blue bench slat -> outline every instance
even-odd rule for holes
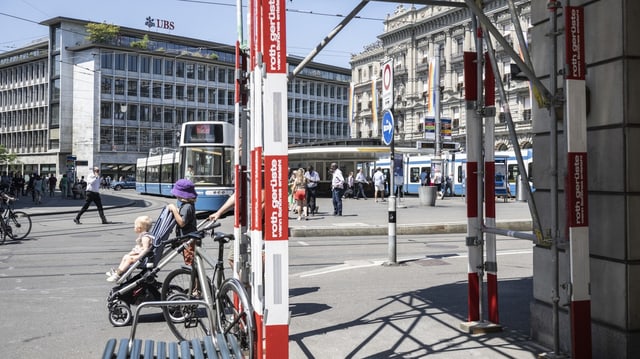
[[[154,341],[152,340],[145,340],[143,358],[146,359],[154,359],[155,345]]]
[[[138,339],[134,339],[132,347],[128,357],[125,358],[140,358],[140,357],[142,350],[142,340]]]
[[[128,346],[129,340],[127,339],[122,339],[120,342],[120,343],[117,354],[117,359],[127,359],[128,357]]]
[[[192,339],[191,342],[192,349],[193,351],[192,355],[194,359],[203,359],[205,358],[203,349],[201,341],[198,339]]]
[[[108,340],[105,346],[105,347],[102,358],[105,359],[112,359],[116,346],[117,342],[118,341],[114,338]]]
[[[169,359],[179,359],[179,357],[178,344],[174,342],[170,342],[169,345]]]
[[[167,359],[166,343],[161,341],[162,342],[157,342],[156,347],[157,347],[156,352],[156,359]]]
[[[220,333],[219,332],[216,336],[217,341],[219,350],[222,358],[226,359],[228,358],[232,358],[232,355],[230,351],[226,341],[224,335]],[[238,358],[242,358],[242,356],[236,353],[236,357]]]
[[[187,341],[184,341],[180,342],[180,347],[181,357],[182,359],[189,358],[191,357],[190,344],[191,343]]]
[[[212,336],[207,336],[203,338],[204,345],[203,343],[208,358],[210,359],[214,359],[215,358],[219,359],[220,357]]]

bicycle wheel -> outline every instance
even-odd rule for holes
[[[5,241],[7,234],[4,227],[5,227],[5,225],[4,223],[0,223],[1,228],[0,229],[0,244],[3,244]],[[4,219],[0,218],[0,222],[4,221],[2,220]]]
[[[235,336],[245,357],[250,358],[254,357],[256,332],[253,309],[245,289],[240,281],[234,278],[229,278],[223,282],[217,297],[217,304],[219,320],[219,331],[226,336],[231,335]]]
[[[27,213],[20,211],[14,211],[9,213],[6,219],[6,222],[10,230],[8,234],[12,239],[17,240],[25,239],[30,232],[32,227],[32,222],[30,217]]]
[[[166,321],[171,331],[179,341],[189,340],[211,335],[213,326],[208,317],[206,309],[202,306],[190,305],[182,305],[178,303],[181,301],[195,299],[202,299],[200,285],[192,286],[191,283],[192,280],[191,269],[185,268],[179,268],[169,273],[163,283],[161,291],[161,300],[166,301],[176,301],[176,305],[171,305],[167,307],[163,307],[163,313]]]

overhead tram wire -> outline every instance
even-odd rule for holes
[[[333,14],[320,12],[316,12],[311,10],[305,10],[293,9],[287,8],[286,11],[289,12],[302,14],[309,15],[344,18],[347,15],[339,14]],[[211,1],[195,0],[177,0],[183,2],[200,3],[204,4],[224,6],[231,7],[235,7],[237,4],[224,3]],[[368,17],[360,16],[355,16],[354,19],[366,20],[373,21],[382,21],[385,19],[379,18]]]

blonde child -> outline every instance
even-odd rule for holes
[[[152,225],[152,219],[148,216],[138,216],[134,223],[134,231],[139,235],[136,239],[136,244],[130,252],[124,255],[117,269],[112,269],[106,273],[108,282],[113,282],[118,280],[122,274],[126,272],[129,267],[138,260],[143,253],[147,252],[151,245],[153,238],[148,232]]]

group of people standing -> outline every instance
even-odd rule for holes
[[[289,183],[291,196],[295,204],[295,211],[298,215],[298,220],[307,219],[309,215],[313,215],[317,213],[318,208],[316,204],[317,192],[317,187],[320,180],[319,174],[314,169],[311,165],[306,168],[306,172],[304,168],[299,168],[292,173]]]

